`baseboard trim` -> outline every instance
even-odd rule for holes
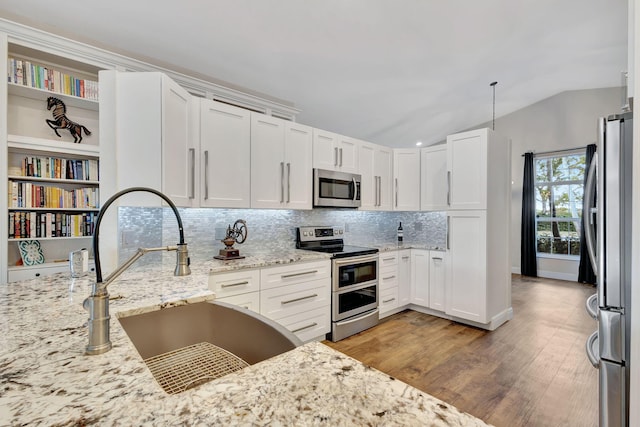
[[[538,277],[569,281],[577,282],[578,277],[577,273],[564,273],[556,272],[552,271],[538,270]],[[511,267],[511,273],[520,275],[521,271],[520,267]]]

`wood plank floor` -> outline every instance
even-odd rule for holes
[[[597,370],[590,365],[585,353],[585,340],[596,328],[596,322],[587,315],[584,307],[585,299],[596,291],[594,286],[549,279],[536,279],[515,275],[512,279],[512,302],[514,318],[494,331],[490,332],[409,310],[388,317],[375,327],[336,343],[324,342],[329,346],[453,405],[498,427],[529,426],[596,426],[598,414]]]

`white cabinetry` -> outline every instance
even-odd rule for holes
[[[331,323],[331,266],[330,261],[324,260],[262,269],[261,274],[260,310],[261,314],[281,324],[297,335],[303,341],[307,341],[324,335],[330,331]]]
[[[315,168],[352,173],[358,173],[358,141],[352,138],[319,129],[313,129],[313,167]]]
[[[201,167],[200,180],[200,206],[207,207],[246,208],[250,207],[250,158],[251,154],[250,141],[250,111],[241,108],[210,100],[200,99],[200,163]]]
[[[100,72],[101,90],[110,96],[101,105],[110,118],[108,125],[101,127],[106,143],[112,144],[114,158],[109,157],[109,164],[104,167],[112,173],[105,177],[109,195],[128,187],[140,186],[153,188],[167,194],[177,206],[190,207],[196,204],[194,174],[196,144],[193,137],[189,115],[191,108],[189,94],[165,75],[157,72],[123,73],[111,70]],[[134,206],[159,206],[161,201],[157,196],[141,193],[126,196],[126,201],[135,201]]]
[[[398,306],[403,307],[411,303],[411,280],[412,276],[411,271],[412,263],[411,265],[412,258],[410,249],[398,250]]]
[[[420,199],[421,203],[421,210],[426,211],[440,211],[448,209],[447,153],[447,145],[443,144],[437,146],[425,148],[421,150],[421,195]]]
[[[445,313],[460,319],[465,319],[477,326],[492,330],[512,317],[509,240],[511,163],[510,142],[488,128],[448,136],[448,166],[451,174],[450,207],[448,214],[448,241]]]
[[[312,209],[312,144],[313,128],[257,113],[251,113],[251,207],[260,208]]]
[[[393,149],[394,159],[393,173],[394,177],[394,194],[393,209],[399,211],[416,211],[420,210],[420,149]]]
[[[391,184],[392,178],[393,154],[392,149],[374,144],[365,142],[360,142],[359,147],[359,171],[362,180],[361,189],[361,210],[392,210],[392,188]]]
[[[416,249],[411,249],[411,303],[424,307],[429,307],[430,276],[429,275],[430,259],[428,250]]]
[[[394,313],[398,306],[399,293],[398,288],[398,251],[379,253],[379,273],[378,271],[379,281],[378,287],[379,293],[379,318],[385,317]]]
[[[234,272],[211,275],[209,279],[209,288],[215,292],[217,300],[240,306],[258,313],[260,312],[260,270],[240,270]]]
[[[429,294],[428,305],[431,309],[443,312],[445,311],[446,292],[446,253],[443,251],[429,251],[429,266],[428,270],[429,278]]]

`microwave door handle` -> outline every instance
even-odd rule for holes
[[[353,188],[353,202],[355,203],[357,199],[357,185],[355,177],[352,178]]]
[[[590,261],[595,275],[598,276],[598,255],[596,249],[596,245],[595,236],[596,238],[595,226],[593,220],[593,216],[597,214],[598,209],[597,204],[594,200],[594,193],[597,180],[597,172],[598,154],[594,153],[589,169],[585,186],[584,195],[584,199],[586,202],[583,208],[583,224],[587,249]]]

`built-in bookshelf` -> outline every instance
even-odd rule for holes
[[[98,68],[88,64],[9,42],[6,68],[7,106],[6,164],[7,200],[6,208],[7,282],[68,271],[68,252],[89,247],[100,206],[100,174]],[[65,104],[67,118],[90,129],[90,134],[83,134],[82,143],[74,143],[74,138],[67,129],[58,129],[59,137],[45,120],[54,118],[47,108],[48,97],[56,97]],[[26,240],[38,240],[46,263],[30,266],[22,265],[18,244]]]

